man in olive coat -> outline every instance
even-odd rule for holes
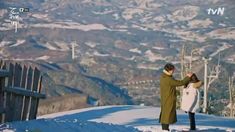
[[[192,77],[192,73],[188,73],[186,77],[182,80],[175,80],[172,75],[173,75],[175,69],[174,65],[168,63],[168,64],[165,65],[163,72],[160,78],[160,87],[161,105],[161,111],[159,119],[159,121],[162,125],[162,130],[167,131],[169,131],[169,124],[173,124],[173,123],[177,122],[176,111],[176,87],[186,85],[190,80],[191,75]]]

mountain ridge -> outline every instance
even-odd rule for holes
[[[220,78],[225,82],[228,75],[232,76],[234,69],[234,53],[235,31],[234,27],[235,18],[233,14],[235,10],[234,1],[230,0],[225,1],[211,0],[207,1],[179,0],[168,1],[154,0],[133,0],[127,1],[101,0],[97,1],[91,0],[69,0],[51,1],[47,0],[24,2],[13,1],[0,1],[0,49],[0,54],[1,58],[14,60],[29,61],[36,63],[46,72],[51,72],[50,81],[56,80],[57,85],[66,83],[62,80],[59,81],[52,75],[63,76],[62,78],[70,78],[68,74],[71,72],[82,78],[81,73],[98,78],[114,85],[126,82],[139,76],[158,77],[165,63],[170,62],[174,63],[179,70],[180,64],[180,54],[183,43],[187,46],[185,59],[188,63],[191,49],[198,49],[198,52],[194,54],[194,66],[202,65],[201,57],[214,55],[211,63],[216,64],[218,55],[217,51],[220,51],[224,71]],[[21,13],[22,20],[19,21],[18,32],[14,34],[14,26],[10,24],[9,13],[9,6],[18,7],[26,7],[30,9],[30,12]],[[222,92],[227,86],[226,82],[221,85],[217,80],[213,89],[218,93],[211,93],[210,96],[214,94],[224,95]],[[209,15],[207,9],[211,8],[215,10],[219,8],[225,8],[224,15]],[[150,105],[159,106],[158,97],[149,86],[148,92],[152,92]],[[66,94],[66,88],[60,87],[58,91],[54,88],[55,95],[61,95]],[[75,51],[76,55],[76,59],[72,60],[71,55],[72,43],[76,43]],[[199,77],[203,79],[202,67],[194,67],[198,73]],[[84,82],[95,84],[92,88],[94,89],[98,86],[94,81],[84,78]],[[156,82],[154,90],[158,93],[159,89],[158,82]],[[129,95],[132,97],[141,97],[143,91],[135,95]],[[134,103],[145,102],[148,98],[139,101],[133,100]],[[73,87],[82,88],[75,82],[68,85],[78,85]],[[67,73],[65,74],[56,74],[57,70]],[[124,102],[131,100],[124,95]],[[116,95],[111,92],[109,92],[111,97]],[[125,89],[122,85],[118,89]],[[84,83],[83,87],[88,88]],[[124,103],[121,101],[116,103]]]

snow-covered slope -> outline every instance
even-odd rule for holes
[[[136,131],[155,132],[161,131],[161,127],[158,121],[159,114],[160,108],[153,107],[137,106],[105,106],[103,107],[99,107],[82,109],[64,112],[47,115],[42,116],[37,120],[21,122],[16,122],[2,125],[0,128],[1,131],[34,132],[49,132],[53,131],[60,132],[106,132],[134,132]],[[197,128],[201,131],[205,132],[206,131],[216,132],[235,131],[235,119],[231,119],[214,116],[201,114],[197,113],[196,118]],[[178,111],[178,122],[175,124],[170,126],[171,130],[179,131],[186,128],[189,128],[189,123],[187,114],[182,111]]]

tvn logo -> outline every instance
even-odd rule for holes
[[[209,15],[218,15],[222,16],[224,14],[225,8],[224,7],[220,7],[216,9],[208,8],[210,9],[207,9],[208,16]]]

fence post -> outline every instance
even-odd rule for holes
[[[5,95],[3,90],[5,86],[5,77],[0,77],[0,112],[1,110],[0,115],[0,123],[4,123],[5,113],[4,115],[5,111]],[[3,63],[1,65],[1,69],[4,70],[6,69],[6,64],[4,62],[0,62]]]
[[[13,114],[12,114],[14,111],[13,107],[14,105],[14,101],[12,101],[13,99],[12,93],[8,93],[7,91],[6,96],[6,111],[7,111],[5,115],[5,121],[7,122],[11,122],[12,120]],[[10,62],[9,69],[8,68],[10,76],[8,78],[8,83],[7,87],[9,87],[9,88],[13,86],[13,81],[14,65],[11,63]]]
[[[12,121],[16,121],[21,120],[22,107],[23,103],[23,98],[24,96],[16,94],[12,94],[12,95],[15,99],[12,101],[15,102],[14,105],[14,110],[13,117]],[[13,87],[21,87],[22,75],[22,67],[20,66],[21,65],[16,63],[15,65],[14,76],[14,82]]]
[[[36,67],[34,70],[33,82],[33,86],[32,91],[37,92],[39,92],[40,81],[39,81],[41,74],[40,76],[40,72]],[[34,97],[31,97],[31,107],[29,116],[29,120],[34,119],[36,119],[37,109],[37,104],[38,100],[37,102],[38,99]]]
[[[22,119],[23,120],[24,120],[28,119],[30,107],[30,97],[27,96],[26,98],[25,96],[24,107]],[[28,70],[27,75],[26,79],[27,77],[26,90],[30,90],[31,92],[32,85],[33,81],[32,83],[33,79],[33,70],[31,66]]]

